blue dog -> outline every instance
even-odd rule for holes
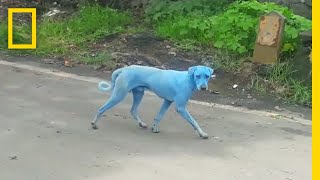
[[[97,129],[98,128],[96,124],[104,112],[117,104],[123,100],[130,91],[133,95],[133,102],[131,110],[131,114],[141,128],[147,128],[147,126],[140,118],[137,112],[137,109],[143,97],[145,89],[151,91],[164,100],[161,108],[154,120],[152,127],[152,132],[157,133],[159,132],[159,124],[164,115],[172,103],[175,102],[176,106],[176,110],[186,121],[190,123],[193,128],[199,132],[200,138],[207,139],[208,135],[202,130],[195,119],[190,115],[186,109],[186,104],[194,92],[198,90],[208,90],[208,82],[211,76],[213,77],[214,70],[212,68],[204,66],[195,66],[191,67],[186,71],[164,70],[151,67],[133,65],[115,70],[112,74],[112,79],[111,84],[101,81],[98,86],[100,91],[106,92],[112,90],[112,94],[109,100],[100,108],[91,124],[93,129]]]

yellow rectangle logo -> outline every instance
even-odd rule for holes
[[[8,49],[36,49],[36,8],[8,8]],[[13,13],[31,13],[32,21],[32,40],[31,44],[13,44]]]

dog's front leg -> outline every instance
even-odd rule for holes
[[[172,101],[164,100],[164,101],[158,114],[154,120],[154,122],[152,126],[152,132],[155,133],[159,133],[159,128],[158,126],[161,120],[168,109],[172,103]]]
[[[195,119],[191,116],[184,106],[180,105],[182,106],[177,105],[176,111],[186,120],[198,131],[200,137],[204,139],[207,139],[208,137],[208,135],[203,131],[202,130]]]

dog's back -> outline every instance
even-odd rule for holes
[[[152,91],[160,97],[165,99],[172,100],[173,95],[182,91],[188,91],[189,87],[187,81],[186,83],[187,77],[187,71],[164,70],[152,67],[133,65],[132,66],[128,66],[121,69],[121,74],[127,83],[128,87],[126,87],[130,90],[137,87]]]

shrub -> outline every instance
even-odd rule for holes
[[[152,22],[160,22],[169,19],[171,19],[178,15],[180,16],[193,15],[211,15],[214,13],[222,12],[225,6],[226,7],[232,0],[218,0],[214,1],[210,0],[179,0],[175,1],[171,0],[152,0],[149,4],[145,10],[146,18],[147,21]]]
[[[250,53],[253,49],[258,27],[259,17],[272,11],[276,11],[286,17],[286,24],[283,42],[282,54],[289,54],[295,51],[299,43],[298,38],[300,32],[311,29],[311,21],[298,15],[294,15],[292,11],[286,7],[281,6],[274,3],[260,3],[255,0],[250,1],[238,1],[233,3],[222,12],[215,15],[215,12],[209,13],[210,8],[202,11],[181,11],[183,4],[160,13],[151,14],[151,18],[156,27],[156,33],[160,36],[167,37],[179,41],[186,40],[205,45],[212,45],[218,48],[224,49],[239,54]],[[180,9],[179,11],[175,9]]]

